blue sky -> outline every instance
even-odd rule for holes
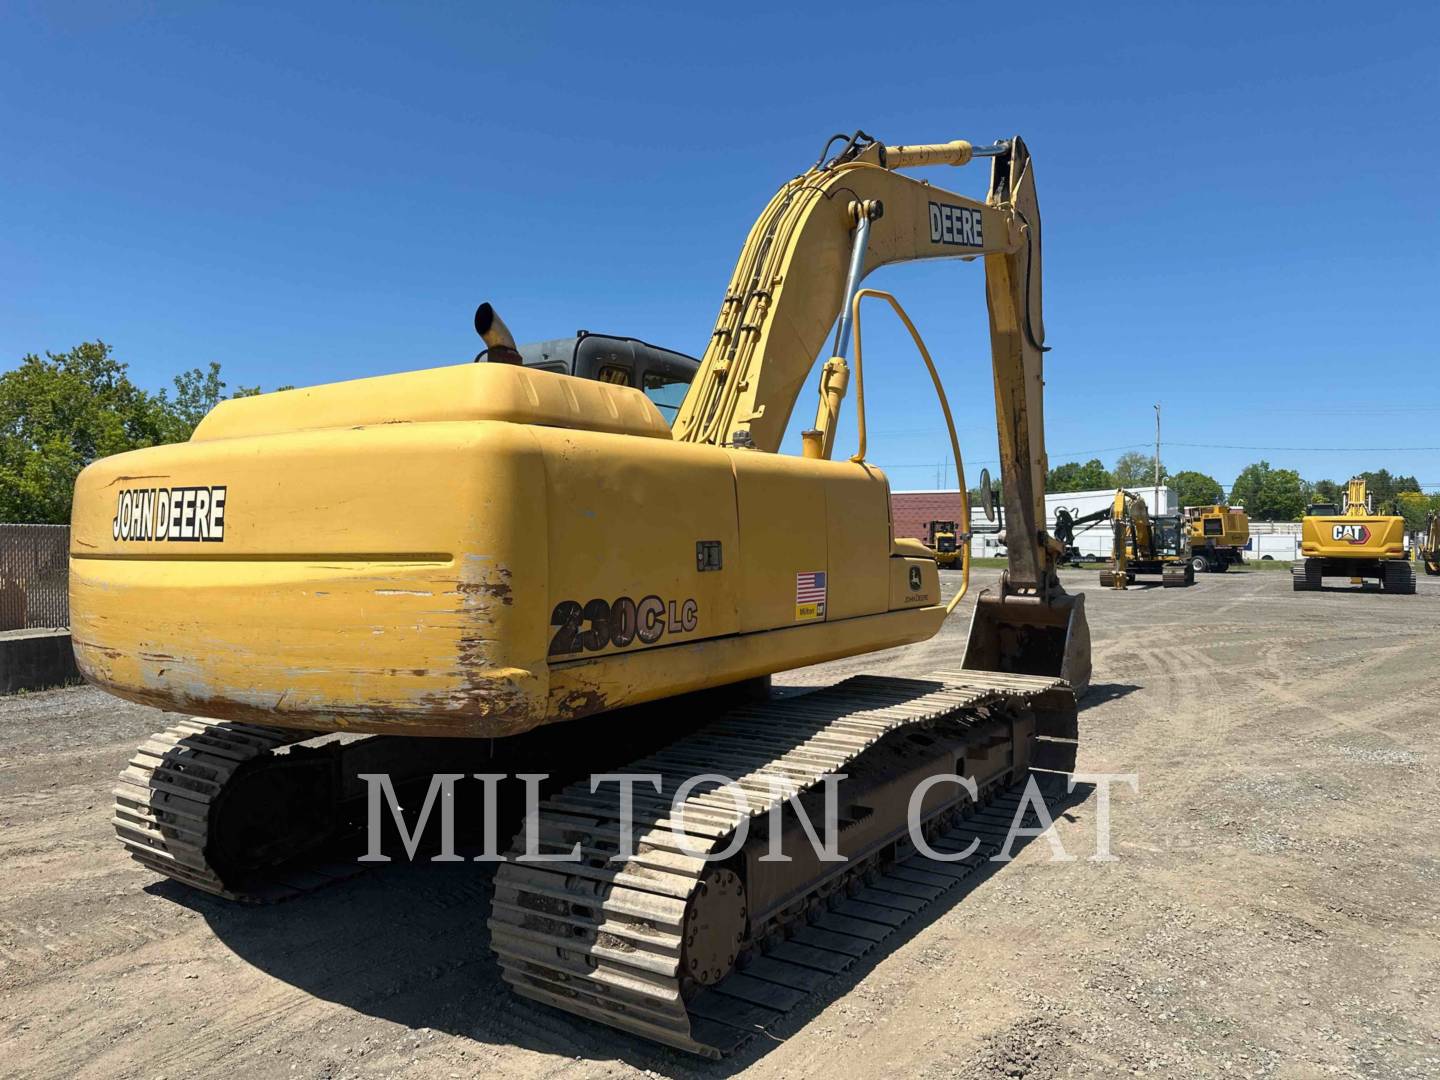
[[[625,333],[695,353],[703,348],[745,231],[778,185],[811,163],[831,132],[861,128],[891,143],[1025,136],[1035,158],[1046,232],[1047,428],[1052,463],[1144,447],[1153,437],[1153,402],[1163,403],[1166,466],[1205,470],[1225,483],[1260,456],[1312,479],[1386,466],[1440,489],[1440,371],[1436,344],[1440,273],[1440,15],[1434,5],[1274,4],[1031,5],[1008,12],[981,4],[786,5],[170,4],[98,1],[0,6],[0,364],[100,337],[112,344],[140,383],[158,389],[178,370],[219,360],[230,383],[305,384],[468,360],[478,348],[469,322],[476,302],[491,299],[523,341],[589,329]],[[972,471],[996,456],[981,267],[943,263],[883,270],[867,283],[898,292],[941,362]],[[877,310],[866,329],[871,454],[899,488],[931,486],[948,451],[933,393],[905,338]],[[980,197],[987,182],[984,168],[926,170],[929,180]]]

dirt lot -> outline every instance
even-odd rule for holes
[[[1056,833],[1077,861],[1056,864],[1043,840],[886,944],[780,1032],[723,1064],[704,1063],[508,997],[489,953],[483,914],[489,874],[477,865],[394,865],[294,903],[241,910],[165,883],[123,857],[107,823],[110,782],[136,742],[165,717],[84,688],[5,699],[0,702],[0,1055],[9,1076],[546,1076],[807,1076],[1034,1077],[1142,1075],[1419,1077],[1440,1075],[1440,852],[1431,812],[1440,798],[1440,580],[1421,578],[1419,596],[1293,594],[1285,573],[1204,576],[1192,590],[1103,592],[1077,570],[1070,587],[1088,589],[1097,685],[1082,714],[1082,770],[1138,773],[1140,789],[1113,797],[1113,863],[1093,863],[1095,798],[1073,807]],[[860,668],[914,674],[959,662],[967,619],[958,616],[940,639],[889,654],[794,673],[776,681],[813,684]]]

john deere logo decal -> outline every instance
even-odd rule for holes
[[[112,521],[112,539],[123,541],[224,542],[225,536],[227,486],[193,486],[168,488],[122,489],[118,492],[116,513]]]
[[[1371,533],[1367,525],[1363,524],[1337,524],[1332,527],[1332,540],[1339,542],[1345,542],[1357,545],[1363,545],[1369,540]]]
[[[922,583],[922,577],[920,568],[912,565],[909,569],[909,586],[912,591],[920,591]]]

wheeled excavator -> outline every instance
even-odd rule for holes
[[[841,970],[883,921],[939,892],[955,864],[872,889],[906,845],[909,798],[928,777],[973,776],[974,789],[935,783],[914,804],[924,833],[933,837],[1036,769],[1073,769],[1078,699],[1091,675],[1083,595],[1066,595],[1054,570],[1062,547],[1045,532],[1040,220],[1032,161],[1023,141],[896,146],[856,133],[778,190],[746,239],[694,380],[670,425],[640,388],[529,367],[493,308],[477,319],[490,360],[223,401],[185,442],[96,461],[77,480],[72,533],[71,612],[76,659],[89,681],[129,700],[194,715],[142,744],[116,786],[115,829],[144,866],[218,896],[252,902],[306,890],[342,872],[324,859],[363,801],[358,771],[420,777],[480,747],[490,772],[551,774],[515,837],[536,836],[546,863],[513,846],[497,867],[488,925],[504,977],[521,995],[697,1054],[723,1055],[827,971]],[[938,632],[969,585],[967,544],[958,595],[942,603],[934,555],[917,541],[892,537],[887,477],[866,456],[861,307],[888,304],[910,331],[949,425],[966,534],[970,513],[958,442],[934,361],[896,298],[860,284],[876,267],[926,258],[984,261],[1009,561],[999,585],[977,598],[964,658],[922,678],[866,675],[785,699],[762,695],[770,673],[925,640]],[[802,846],[790,862],[766,860],[767,830],[738,831],[779,808],[785,854],[802,831],[782,779],[802,802],[840,773],[838,862]],[[982,202],[907,176],[902,169],[991,159],[989,194]],[[779,453],[796,400],[834,325],[814,414],[796,455]],[[591,783],[605,763],[618,773],[657,777],[632,793],[640,842],[627,846],[618,791]],[[834,455],[842,404],[853,381],[858,451]],[[808,924],[831,903],[851,904],[853,927],[820,933]],[[649,744],[613,763],[640,736],[619,719],[650,708]],[[749,690],[717,719],[705,693]],[[707,772],[730,778],[721,788],[684,786]]]
[[[1413,595],[1416,589],[1414,567],[1405,552],[1405,519],[1398,515],[1376,514],[1365,478],[1356,476],[1349,481],[1342,506],[1337,508],[1332,504],[1311,504],[1302,520],[1301,558],[1292,565],[1292,586],[1295,591],[1319,591],[1326,576],[1347,577],[1352,584],[1364,585],[1366,578],[1378,579],[1383,592]]]

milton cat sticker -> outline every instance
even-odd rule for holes
[[[827,597],[827,573],[817,571],[796,573],[795,612],[795,621],[823,620],[825,616]]]
[[[123,489],[118,493],[116,514],[112,522],[112,538],[122,541],[224,542],[227,489],[223,485],[167,488]]]

